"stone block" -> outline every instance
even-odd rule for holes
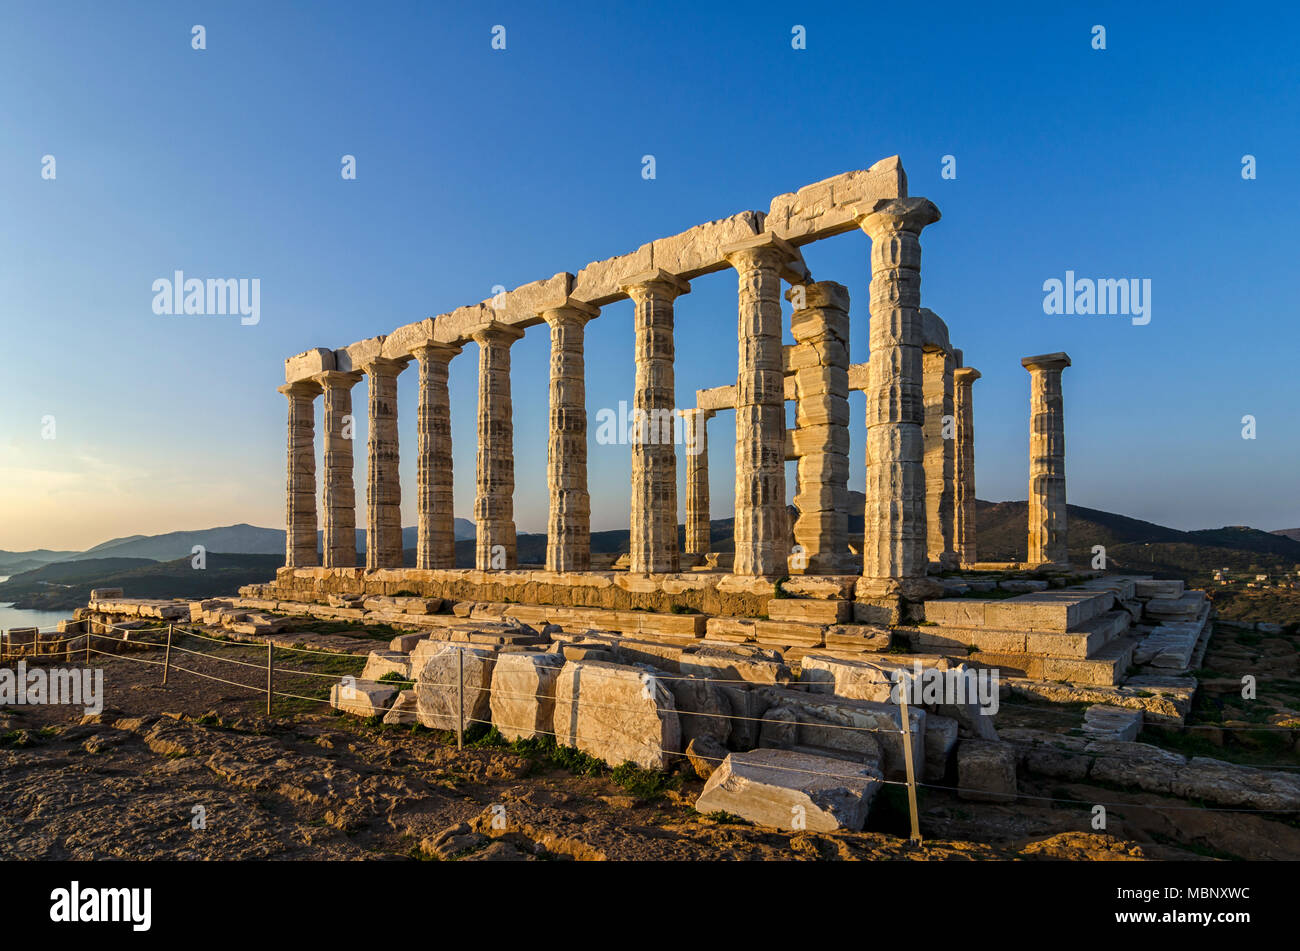
[[[555,683],[565,662],[562,656],[553,653],[520,652],[499,654],[494,665],[491,682],[490,710],[492,722],[507,740],[540,738],[554,734]]]
[[[672,694],[665,682],[649,669],[599,662],[579,661],[565,663],[556,682],[554,721],[557,743],[579,749],[612,765],[630,761],[645,768],[664,769],[681,749],[681,729]]]
[[[800,831],[826,832],[861,829],[866,820],[871,802],[882,785],[878,771],[869,765],[785,750],[763,749],[745,753],[732,753],[712,775],[696,803],[696,810],[701,813],[726,812],[765,827]]]
[[[459,722],[458,710],[463,712],[465,729],[491,722],[490,697],[492,672],[497,656],[494,652],[486,649],[442,642],[422,642],[412,654],[412,665],[417,671],[417,681],[414,688],[417,698],[417,713],[421,724],[431,729],[456,730]],[[463,707],[457,704],[463,656]],[[432,643],[434,650],[421,651],[426,643]],[[417,658],[423,660],[422,666],[417,666]]]
[[[957,748],[958,792],[959,798],[975,801],[994,802],[1013,802],[1018,795],[1015,748],[1006,743],[969,739],[960,741]]]

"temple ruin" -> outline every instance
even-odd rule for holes
[[[931,200],[909,196],[901,162],[892,157],[773,198],[767,211],[748,211],[645,244],[633,252],[593,263],[341,348],[310,350],[287,359],[282,391],[289,400],[286,563],[274,586],[294,596],[394,593],[401,588],[432,596],[613,609],[688,610],[732,617],[763,616],[777,578],[825,579],[860,622],[900,623],[911,606],[944,594],[937,574],[976,566],[973,384],[981,373],[965,365],[943,319],[921,305],[921,233],[941,216]],[[584,329],[608,304],[627,299],[634,304],[635,360],[629,552],[619,570],[591,570]],[[550,328],[547,558],[543,570],[520,570],[517,557],[510,349],[532,326]],[[1062,353],[1025,358],[1032,382],[1028,566],[1067,569],[1061,370],[1070,360]],[[695,279],[729,268],[739,280],[736,379],[694,393],[693,405],[679,406],[674,377],[674,304]],[[471,341],[479,346],[474,570],[455,568],[448,366]],[[839,283],[813,279],[800,248],[850,231],[865,234],[870,251],[870,362],[849,363],[850,290]],[[416,566],[403,568],[396,380],[413,362],[419,366]],[[734,553],[711,552],[708,421],[722,410],[735,413]],[[351,387],[364,377],[369,385],[364,567],[356,564],[352,439],[343,431],[352,411]],[[866,396],[865,524],[860,537],[848,536],[850,390]],[[315,397],[323,396],[323,480],[316,479]],[[684,544],[678,545],[678,468],[685,465]],[[793,525],[787,507],[786,466],[796,460]],[[791,346],[783,345],[782,295],[791,303]],[[794,403],[795,426],[786,426],[786,402]]]

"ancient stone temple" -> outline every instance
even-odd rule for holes
[[[760,614],[774,581],[784,576],[825,577],[856,602],[858,620],[896,617],[898,606],[938,596],[937,574],[975,562],[973,382],[980,376],[952,345],[945,321],[921,305],[921,235],[941,217],[932,201],[908,195],[905,171],[895,156],[773,198],[766,211],[746,211],[516,289],[346,346],[310,350],[287,359],[288,448],[286,577],[324,591],[408,589],[489,599],[523,584],[532,603],[705,610]],[[627,570],[591,571],[584,330],[608,305],[627,298],[634,306],[635,352],[629,374],[637,433],[632,441]],[[520,571],[515,535],[511,347],[531,328],[548,327],[551,347],[546,565]],[[674,306],[699,278],[729,269],[737,280],[736,373],[682,402],[675,383]],[[1058,365],[1044,356],[1034,363],[1034,448],[1030,561],[1064,561],[1064,478]],[[478,348],[478,380],[475,568],[454,568],[448,365],[472,343]],[[709,469],[708,421],[723,410],[735,413],[734,553],[711,551]],[[811,274],[800,248],[839,236],[861,242],[872,267],[869,292],[855,302],[848,286]],[[356,493],[352,484],[352,444],[342,431],[352,409],[351,387],[364,376],[369,384],[364,568],[355,564]],[[417,542],[414,567],[403,567],[399,457],[404,450],[416,453]],[[418,364],[417,444],[408,450],[398,446],[397,377]],[[851,425],[865,427],[866,485],[849,486]],[[870,361],[852,366],[849,361],[850,320],[869,321]],[[324,486],[316,485],[314,399],[323,395]],[[849,489],[865,492],[864,529],[849,537]],[[866,419],[850,420],[849,391],[866,393]],[[679,469],[684,482],[684,543],[679,545]],[[787,300],[793,346],[782,345]],[[788,460],[796,461],[795,486],[786,486]],[[318,512],[324,522],[324,543],[317,551]],[[793,402],[795,426],[786,426],[786,405]]]

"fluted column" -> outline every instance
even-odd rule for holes
[[[502,323],[493,323],[472,335],[480,347],[477,425],[477,457],[475,515],[477,533],[475,563],[479,570],[517,568],[516,529],[513,514],[514,471],[510,346],[523,336],[524,330]]]
[[[405,368],[405,361],[376,357],[362,367],[368,379],[369,403],[369,424],[368,435],[366,569],[402,568],[403,560],[397,407],[397,376]]]
[[[354,465],[353,436],[355,429],[352,406],[352,388],[362,375],[354,372],[325,371],[314,378],[323,388],[324,443],[323,462],[324,471],[323,500],[323,561],[326,568],[352,568],[356,566],[357,547],[356,528],[356,503],[353,470]]]
[[[793,501],[799,513],[794,526],[794,539],[806,556],[805,573],[820,574],[836,573],[846,568],[849,458],[848,405],[849,325],[849,296],[846,287],[834,282],[817,282],[792,287],[785,296],[797,305],[791,316],[791,328],[798,353],[792,361],[795,392],[798,487]]]
[[[797,255],[787,243],[771,234],[763,234],[723,249],[723,255],[738,274],[738,361],[735,407],[736,420],[735,475],[735,552],[733,574],[759,576],[786,574],[788,563],[788,516],[785,497],[785,420],[781,299],[783,266]]]
[[[1065,457],[1065,443],[1063,417],[1062,370],[1072,364],[1067,354],[1058,352],[1023,359],[1022,364],[1031,375],[1030,469],[1028,513],[1028,562],[1033,565],[1046,564],[1068,566]]]
[[[419,399],[417,413],[417,567],[423,569],[446,569],[455,568],[454,491],[448,374],[450,360],[461,351],[461,346],[431,343],[416,347],[411,353],[419,362]]]
[[[881,201],[859,224],[871,239],[870,332],[870,366],[867,399],[866,497],[863,578],[859,590],[869,596],[921,598],[934,595],[938,586],[925,577],[928,565],[924,467],[922,357],[923,334],[920,310],[920,231],[940,217],[937,207],[924,198],[903,198]]]
[[[584,571],[590,569],[590,505],[587,474],[587,420],[585,398],[585,368],[584,347],[585,323],[599,313],[598,309],[571,301],[564,306],[544,311],[541,315],[549,326],[551,343],[547,477],[549,497],[546,566],[549,571],[561,572]]]
[[[653,270],[629,278],[622,287],[634,302],[635,343],[635,374],[633,410],[637,425],[632,444],[632,478],[629,570],[633,573],[666,573],[680,570],[677,523],[677,489],[675,441],[674,300],[691,288],[687,282],[663,270]]]
[[[709,473],[707,429],[707,421],[714,415],[714,411],[696,408],[683,411],[683,421],[686,428],[684,442],[687,464],[686,498],[685,551],[690,554],[702,556],[710,552],[711,533],[710,526]]]
[[[288,398],[287,447],[286,545],[286,567],[318,566],[314,423],[314,398],[320,391],[320,385],[307,381],[281,386],[278,390]]]
[[[977,369],[962,366],[954,371],[954,413],[957,425],[954,452],[954,542],[960,567],[968,567],[977,561],[977,537],[976,524],[973,413],[973,383],[982,376]]]
[[[954,409],[954,356],[948,351],[928,351],[923,353],[924,443],[924,464],[926,481],[927,543],[928,560],[939,565],[942,570],[952,570],[958,566],[954,538],[954,491],[956,419]]]

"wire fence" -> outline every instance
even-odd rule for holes
[[[439,642],[457,651],[456,678],[446,681],[388,676],[380,679],[276,665],[276,653],[322,657],[364,665],[370,655],[265,643],[266,653],[264,663],[214,653],[218,649],[257,651],[258,643],[213,636],[172,623],[150,627],[86,622],[83,633],[60,632],[55,628],[35,629],[40,633],[66,633],[64,637],[40,641],[42,649],[54,644],[66,644],[65,655],[98,656],[161,667],[164,686],[173,671],[265,696],[268,716],[276,698],[335,706],[334,696],[313,696],[277,688],[276,680],[297,677],[324,679],[341,686],[370,685],[398,689],[455,689],[455,732],[458,746],[463,748],[467,731],[477,725],[493,727],[493,720],[475,716],[466,706],[465,654],[474,645],[457,642]],[[925,741],[912,730],[912,719],[908,711],[907,689],[892,691],[891,701],[899,707],[898,729],[805,719],[781,720],[777,726],[864,733],[880,738],[893,737],[902,750],[904,780],[864,772],[863,766],[816,770],[765,761],[763,769],[845,781],[871,780],[889,786],[906,788],[912,841],[920,843],[917,797],[920,788],[987,796],[991,791],[919,779],[913,752],[919,738],[923,750]],[[1017,792],[1014,799],[1075,806],[1144,809],[1160,812],[1199,811],[1277,816],[1300,814],[1300,809],[1278,809],[1088,800]],[[264,685],[231,679],[173,661],[172,652],[246,670],[265,674]],[[647,672],[645,676],[668,684],[685,681],[723,686],[745,685],[750,688],[766,686],[739,678]],[[772,722],[770,717],[701,710],[677,710],[682,719],[716,720],[763,725]],[[1042,705],[1002,700],[1000,706],[1006,705],[1044,715],[1079,720],[1078,713]],[[504,700],[554,701],[554,697],[541,693],[520,693],[487,687],[486,693]],[[100,649],[105,644],[121,644],[142,650],[163,650],[163,660],[143,657],[135,653]],[[631,712],[633,708],[620,704],[585,700],[573,701],[585,709]],[[574,737],[534,726],[527,730],[531,735],[550,738],[560,745],[567,745]],[[666,760],[683,754],[651,742],[642,744],[645,750]],[[720,767],[727,758],[691,750],[690,757]],[[218,645],[212,650],[202,651],[176,643],[185,637]],[[840,699],[835,694],[807,692],[807,702],[834,702]],[[858,684],[896,688],[898,680],[859,680]],[[1102,751],[1083,751],[1079,754],[1094,758],[1132,759]],[[1300,769],[1298,766],[1239,767],[1266,772]],[[1224,727],[1200,725],[1207,729],[1258,731],[1261,727]],[[115,632],[118,636],[91,629],[96,626]],[[59,652],[36,655],[47,660]],[[7,653],[10,646],[7,634],[3,645]],[[1072,752],[1042,747],[1049,752]],[[470,688],[483,693],[485,688],[477,686]],[[1103,739],[1099,734],[1082,738]],[[889,757],[897,763],[896,751]]]

